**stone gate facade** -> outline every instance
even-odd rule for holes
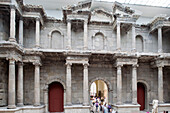
[[[58,82],[62,84],[64,89],[64,113],[90,113],[89,92],[91,83],[96,80],[102,80],[108,85],[109,101],[119,113],[133,113],[139,112],[140,106],[137,101],[137,83],[142,83],[145,87],[145,110],[150,111],[152,107],[152,100],[157,99],[159,100],[159,111],[162,112],[163,110],[170,111],[170,39],[170,17],[162,15],[153,18],[149,24],[138,24],[139,14],[129,7],[116,2],[112,6],[112,11],[110,12],[104,9],[99,6],[94,8],[91,1],[82,2],[76,5],[63,7],[63,19],[60,20],[53,18],[47,16],[45,10],[40,6],[28,5],[24,5],[22,0],[0,0],[0,113],[48,113],[48,85],[54,82]]]

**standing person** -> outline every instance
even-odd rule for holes
[[[112,112],[112,108],[110,102],[108,105],[108,113],[111,113]]]
[[[97,100],[95,104],[96,108],[96,112],[98,112],[99,104]]]
[[[102,113],[103,109],[101,102],[99,105],[99,109],[100,113]]]
[[[108,109],[105,103],[103,110],[104,108],[104,112],[102,113],[108,113]]]

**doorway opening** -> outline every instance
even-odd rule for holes
[[[141,111],[145,109],[146,95],[145,96],[146,92],[145,94],[146,90],[145,87],[143,83],[137,83],[137,100],[138,104],[142,105],[141,106],[140,109]]]
[[[48,96],[49,108],[49,112],[63,112],[64,110],[64,89],[61,83],[57,82],[54,82],[49,85]]]
[[[108,88],[106,83],[102,80],[97,80],[93,82],[90,87],[90,97],[91,103],[93,103],[97,101],[99,102],[100,100],[102,104],[108,103]]]

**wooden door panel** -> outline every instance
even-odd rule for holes
[[[137,98],[138,104],[140,104],[141,105],[140,110],[144,110],[145,108],[145,88],[143,84],[142,83],[138,83],[137,86]]]
[[[49,111],[52,112],[63,112],[64,110],[63,99],[64,101],[63,97],[64,99],[64,91],[63,87],[60,83],[56,82],[49,85]]]

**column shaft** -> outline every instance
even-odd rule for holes
[[[16,35],[16,31],[15,26],[16,28],[15,24],[16,25],[15,21],[16,15],[16,11],[14,7],[11,7],[10,14],[10,36],[9,41],[12,42],[16,42],[15,35]]]
[[[35,44],[36,48],[39,48],[40,46],[40,21],[37,17],[36,22],[36,31],[35,36],[36,34],[35,38],[36,36],[36,46]]]
[[[163,67],[161,66],[159,67],[158,68],[158,99],[160,103],[163,103]]]
[[[121,50],[121,41],[120,28],[120,23],[118,21],[117,26],[117,50]]]
[[[34,106],[39,106],[40,104],[40,65],[36,64],[35,66],[35,70],[34,81]]]
[[[162,52],[162,28],[160,26],[158,29],[158,52]]]
[[[18,80],[17,89],[18,87],[17,94],[17,105],[19,106],[23,106],[23,65],[24,64],[20,63],[18,65]]]
[[[19,43],[22,47],[23,45],[23,19],[20,19],[19,22]]]
[[[87,34],[88,32],[87,25],[87,21],[85,19],[84,24],[84,50],[87,50],[87,36],[88,38]]]
[[[132,68],[132,102],[133,104],[137,104],[137,67],[135,64]]]
[[[83,79],[83,101],[84,99],[83,104],[84,105],[86,106],[89,105],[89,99],[88,86],[88,64],[84,64],[84,69],[83,74],[84,72]]]
[[[121,66],[118,66],[117,69],[117,104],[120,104],[118,105],[122,104],[122,77]]]
[[[136,51],[136,39],[135,34],[136,36],[135,31],[135,27],[136,26],[132,25],[132,51]]]
[[[71,49],[71,20],[68,20],[67,23],[67,34],[68,42],[67,49]]]
[[[9,109],[13,109],[16,108],[15,101],[16,98],[14,97],[16,96],[15,93],[16,90],[15,85],[15,60],[11,59],[9,61],[9,76],[8,80],[9,78],[8,85],[8,107]]]
[[[67,64],[66,75],[66,89],[67,87],[66,92],[66,104],[68,105],[72,105],[72,99],[71,92],[72,94],[71,89],[71,64],[67,63],[66,66]]]

